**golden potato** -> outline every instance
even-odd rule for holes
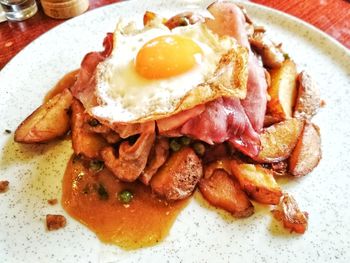
[[[290,155],[295,146],[302,131],[304,125],[304,121],[296,118],[292,118],[275,124],[269,127],[264,129],[260,136],[261,144],[261,150],[258,155],[259,156],[254,157],[254,160],[264,163],[269,163],[281,161],[287,159]]]
[[[289,160],[289,172],[293,175],[298,177],[303,176],[311,172],[318,164],[321,158],[322,153],[321,152],[321,139],[319,129],[315,124],[310,123],[306,123],[302,133],[298,140],[297,144],[292,153]]]
[[[247,193],[251,198],[260,203],[267,204],[278,204],[282,195],[282,192],[280,188],[274,178],[272,171],[264,168],[260,165],[256,164],[252,164],[242,163],[236,160],[231,160],[231,166],[232,174],[236,177],[239,182],[241,186]]]
[[[106,141],[100,134],[94,133],[89,130],[84,128],[84,122],[86,114],[82,105],[78,100],[74,99],[72,103],[72,122],[71,126],[72,132],[72,143],[73,149],[75,154],[82,154],[86,157],[93,159],[100,159],[100,152],[104,147],[108,145]]]
[[[174,152],[152,178],[150,184],[153,191],[158,195],[166,198],[166,199],[171,201],[183,199],[189,197],[193,192],[196,186],[203,174],[203,169],[201,161],[195,153],[193,149],[189,147],[183,147],[180,151]]]
[[[15,132],[14,141],[22,143],[40,143],[49,141],[57,138],[66,134],[70,127],[70,117],[68,112],[72,102],[73,97],[71,93],[67,88],[60,93],[54,96],[53,98],[46,102],[38,108],[19,125]]]
[[[270,97],[267,106],[267,113],[280,121],[293,117],[293,110],[297,94],[296,82],[297,72],[295,63],[291,60],[285,60],[279,68],[269,71],[271,79],[271,84],[268,89],[268,93]]]
[[[311,119],[317,112],[320,107],[321,103],[320,93],[314,81],[310,75],[303,70],[298,76],[298,92],[295,106],[293,116],[298,118]]]
[[[202,178],[199,183],[199,189],[204,198],[212,205],[219,208],[223,209],[231,213],[235,217],[241,218],[251,216],[254,212],[254,208],[252,204],[248,198],[245,192],[242,191],[238,182],[233,178],[228,175],[223,169],[218,169],[213,172],[209,178]]]
[[[282,221],[284,228],[288,229],[292,232],[295,232],[299,234],[303,234],[306,230],[308,226],[308,212],[301,212],[295,199],[289,194],[285,193],[282,198],[281,202],[277,208],[271,211],[274,216],[277,220]]]

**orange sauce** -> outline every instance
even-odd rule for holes
[[[187,200],[169,203],[154,196],[151,192],[150,187],[145,186],[139,182],[131,183],[125,183],[120,181],[109,171],[106,168],[99,172],[94,172],[90,169],[87,161],[71,159],[68,164],[63,181],[63,187],[62,204],[64,208],[71,216],[85,225],[93,231],[99,238],[103,242],[115,244],[125,249],[134,249],[154,245],[166,237],[174,221],[179,213],[187,204]],[[133,194],[133,200],[128,204],[122,204],[118,199],[118,193],[123,190],[130,190]],[[102,186],[108,194],[108,198],[97,190]]]
[[[44,102],[46,102],[56,95],[64,90],[64,89],[69,88],[73,86],[77,78],[77,74],[79,73],[79,69],[72,71],[63,76],[56,84],[46,95],[44,98]]]

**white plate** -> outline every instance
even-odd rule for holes
[[[163,0],[149,3],[138,1],[125,2],[97,9],[64,23],[40,37],[18,54],[0,73],[0,110],[1,114],[0,133],[1,160],[0,165],[0,180],[10,180],[10,191],[0,195],[0,262],[255,262],[350,262],[350,200],[348,192],[350,188],[349,164],[350,142],[349,118],[350,52],[333,40],[313,27],[292,17],[270,9],[249,3],[244,4],[255,21],[268,27],[268,32],[276,39],[284,42],[285,48],[298,64],[300,69],[308,69],[318,81],[323,97],[327,103],[315,120],[322,132],[323,159],[318,167],[305,178],[283,182],[283,188],[294,195],[303,209],[310,213],[309,229],[303,236],[291,235],[279,230],[279,224],[272,220],[268,207],[257,206],[255,215],[245,220],[236,220],[217,210],[205,207],[197,195],[177,219],[168,237],[158,246],[129,252],[101,243],[90,230],[68,216],[60,205],[48,206],[47,199],[61,197],[61,181],[67,160],[72,152],[69,141],[63,141],[41,146],[24,146],[13,143],[13,135],[6,135],[3,131],[7,129],[15,130],[16,126],[41,103],[43,96],[63,74],[78,67],[84,54],[92,50],[100,50],[105,32],[113,31],[117,16],[137,18],[141,21],[143,12],[149,10],[168,14],[194,8],[200,4],[205,7],[210,1],[182,1],[173,3]],[[52,232],[45,231],[44,217],[47,213],[62,213],[68,217],[67,228]]]

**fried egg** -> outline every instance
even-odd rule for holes
[[[95,94],[99,104],[88,110],[91,114],[100,119],[110,122],[133,123],[159,119],[193,107],[222,96],[234,96],[238,98],[244,98],[246,94],[247,68],[248,51],[239,46],[233,38],[227,37],[220,37],[213,33],[202,23],[180,27],[170,30],[161,23],[140,29],[138,29],[131,25],[120,22],[114,33],[113,51],[109,57],[98,65],[96,72],[96,87]]]

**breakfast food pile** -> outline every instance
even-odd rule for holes
[[[308,213],[300,211],[294,197],[282,191],[275,178],[282,176],[300,177],[310,173],[317,165],[321,157],[320,129],[310,121],[321,105],[320,95],[310,75],[303,71],[299,73],[295,63],[282,49],[281,44],[276,44],[268,38],[263,27],[254,24],[243,9],[230,1],[212,3],[208,8],[211,18],[188,12],[166,19],[148,10],[143,17],[143,27],[120,20],[114,33],[108,33],[104,40],[104,51],[87,53],[81,64],[81,68],[69,75],[69,79],[49,96],[48,100],[28,117],[16,130],[15,141],[22,143],[42,143],[64,136],[70,131],[74,153],[68,165],[63,181],[62,204],[68,213],[92,229],[102,240],[130,248],[136,242],[138,247],[156,243],[166,235],[180,209],[197,188],[205,199],[213,206],[226,210],[235,217],[247,217],[255,213],[252,201],[275,206],[272,213],[288,230],[303,234],[307,227]],[[139,222],[141,216],[144,224]]]

